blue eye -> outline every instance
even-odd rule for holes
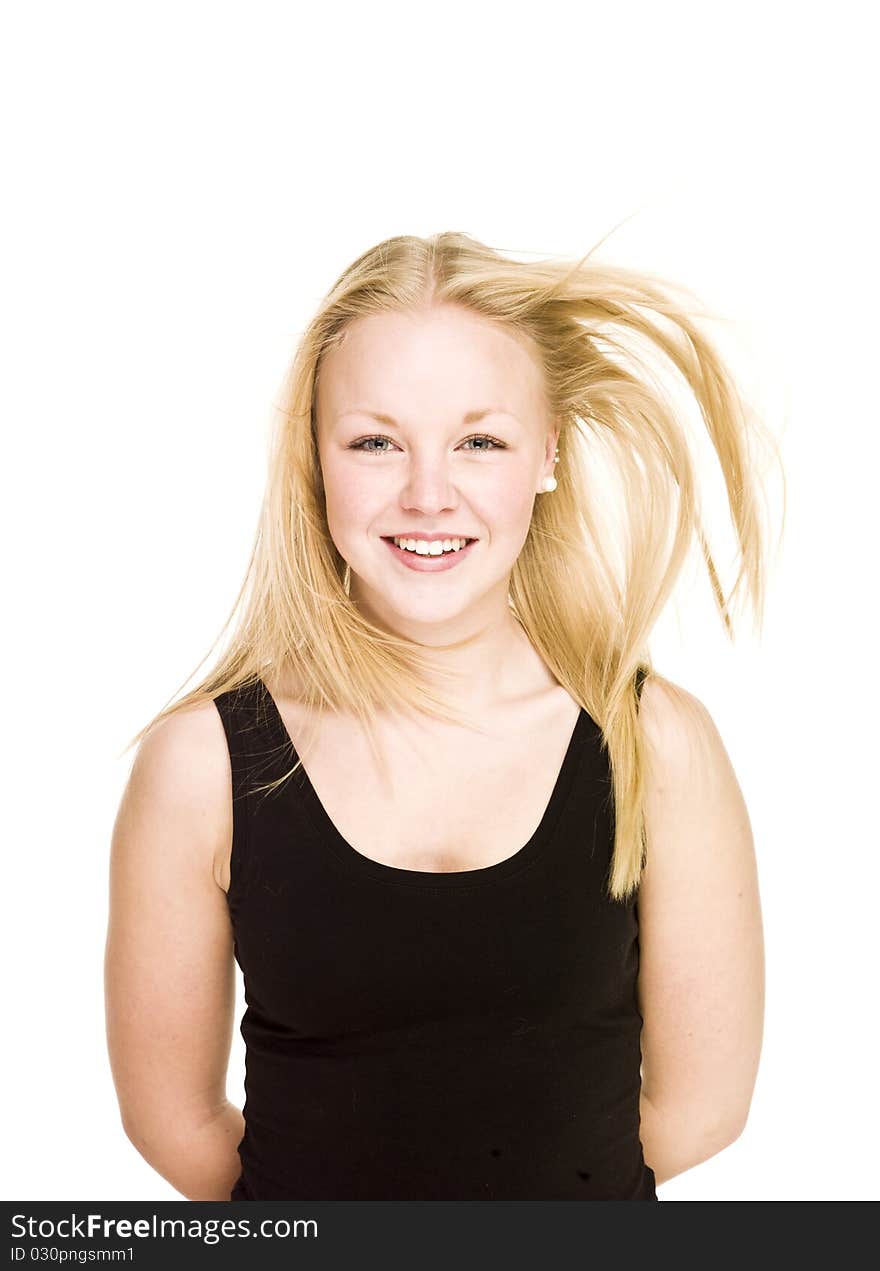
[[[489,447],[485,448],[487,453],[490,448],[501,449],[505,448],[504,444],[487,435],[479,435],[466,439],[465,445],[470,441],[484,441],[489,443]]]
[[[371,454],[379,454],[388,453],[387,449],[380,449],[372,447],[368,443],[388,442],[390,446],[394,444],[389,438],[378,435],[372,435],[350,444],[348,448]],[[471,453],[489,453],[491,449],[506,449],[505,444],[487,435],[476,435],[467,439],[462,445],[466,446],[471,442],[484,442],[489,443],[485,448],[481,447]]]
[[[366,447],[368,442],[375,442],[388,441],[388,438],[377,436],[372,436],[362,439],[361,441],[351,444],[348,448],[355,450],[360,450],[366,453],[374,454],[385,453],[384,451]]]

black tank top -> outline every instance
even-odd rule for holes
[[[635,995],[639,959],[637,901],[611,902],[605,894],[614,825],[609,764],[596,722],[581,708],[554,790],[538,828],[518,853],[485,868],[445,873],[411,871],[375,862],[354,849],[335,828],[302,767],[269,795],[250,788],[283,775],[298,758],[276,704],[261,680],[215,698],[227,737],[232,765],[234,823],[228,903],[247,1004],[240,1027],[246,1047],[245,1128],[233,1200],[656,1200],[655,1177],[643,1156],[639,1133],[641,1017]]]

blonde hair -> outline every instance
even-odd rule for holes
[[[624,902],[637,888],[648,855],[643,797],[647,749],[638,725],[637,679],[652,671],[647,642],[697,537],[720,615],[732,638],[731,603],[745,586],[760,624],[764,606],[765,564],[758,478],[752,447],[763,431],[697,319],[704,317],[691,294],[653,275],[595,261],[513,260],[460,232],[427,237],[396,236],[370,248],[343,271],[302,335],[286,378],[270,450],[267,483],[246,578],[219,637],[235,623],[227,650],[201,684],[155,716],[128,745],[135,745],[160,719],[263,677],[266,667],[294,672],[308,716],[325,708],[355,713],[372,739],[372,722],[378,707],[419,711],[438,719],[461,720],[428,684],[424,672],[445,676],[420,645],[380,629],[359,612],[349,595],[347,566],[329,535],[316,439],[316,391],[323,355],[357,318],[383,311],[413,311],[440,304],[462,306],[526,340],[543,368],[548,409],[560,426],[556,491],[536,497],[530,529],[510,579],[510,607],[551,672],[599,725],[610,763],[614,840],[608,895]],[[646,355],[659,352],[678,370],[697,403],[723,476],[740,561],[731,595],[724,596],[703,529],[693,462],[682,420],[658,383]],[[623,533],[613,532],[601,506],[610,482],[617,486]]]

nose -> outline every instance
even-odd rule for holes
[[[400,506],[407,511],[417,511],[434,516],[445,510],[457,508],[458,496],[450,474],[445,456],[414,455],[408,463],[406,477],[399,496]]]

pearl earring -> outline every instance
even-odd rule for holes
[[[544,478],[541,485],[541,492],[551,492],[555,490],[558,484],[556,478],[551,475]],[[557,447],[554,459],[554,464],[559,463],[559,456],[558,447]]]

